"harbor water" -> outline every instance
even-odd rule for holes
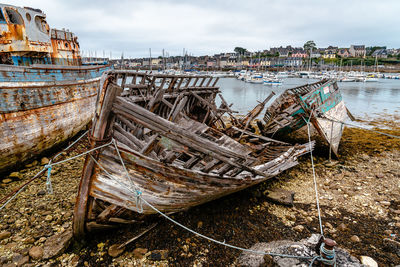
[[[398,119],[400,115],[400,80],[382,79],[377,82],[337,82],[347,107],[357,119],[370,120],[379,117],[390,116],[390,119]],[[318,81],[314,79],[298,78],[289,78],[283,79],[283,84],[279,86],[275,86],[249,83],[232,78],[221,78],[218,83],[221,91],[225,99],[229,104],[234,103],[231,109],[237,111],[241,114],[245,114],[258,104],[258,101],[263,101],[273,90],[276,94],[273,99],[268,102],[267,106],[278,96],[285,90],[291,88]],[[216,103],[219,105],[219,98]]]

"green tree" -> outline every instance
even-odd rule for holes
[[[316,45],[314,41],[310,40],[311,41],[307,41],[303,46],[304,49],[310,54],[312,49],[316,48]]]
[[[244,55],[247,51],[247,49],[240,47],[235,47],[234,52],[238,53],[240,55]]]

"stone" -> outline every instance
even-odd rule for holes
[[[380,201],[380,204],[384,206],[389,206],[392,204],[388,201]]]
[[[13,256],[13,262],[18,266],[22,266],[27,263],[29,262],[29,256],[25,256],[19,255],[21,256],[14,258]]]
[[[24,243],[29,244],[33,244],[35,242],[35,238],[31,237],[28,237],[24,239]]]
[[[298,232],[302,232],[304,230],[304,226],[302,225],[298,225],[293,228],[293,229]]]
[[[69,246],[72,240],[73,236],[72,232],[71,230],[67,230],[59,234],[54,235],[47,239],[45,243],[44,244],[44,251],[43,258],[46,259],[52,258],[57,256],[63,253]]]
[[[381,174],[376,174],[376,178],[381,179],[382,179],[386,176],[384,174],[380,173]]]
[[[2,231],[4,232],[0,232],[0,240],[2,240],[10,237],[11,235],[11,233],[7,231]]]
[[[144,257],[144,256],[148,251],[148,249],[144,248],[137,248],[133,250],[133,256],[138,259],[140,259]]]
[[[8,184],[12,182],[12,179],[6,178],[7,179],[3,179],[2,182],[4,184]]]
[[[35,246],[33,247],[29,250],[29,255],[32,259],[36,260],[40,260],[43,256],[43,249],[44,248]]]
[[[39,192],[38,190],[37,196],[41,196],[46,194],[46,191],[44,190],[40,190]]]
[[[333,229],[332,223],[331,225],[329,222],[326,222],[325,225],[327,228]]]
[[[48,215],[44,218],[46,219],[44,220],[49,222],[53,220],[53,216],[52,215]]]
[[[342,232],[347,230],[348,229],[346,225],[343,223],[341,223],[338,227],[337,229],[340,231],[342,231]]]
[[[119,249],[120,244],[113,244],[113,245],[109,247],[108,252],[108,254],[112,257],[117,257],[123,253],[125,248],[124,247],[120,248]]]
[[[273,189],[264,191],[264,195],[266,195],[266,198],[271,201],[275,203],[283,205],[292,207],[293,205],[294,197],[295,193],[294,192],[278,188],[277,189]]]
[[[21,174],[18,172],[13,172],[7,177],[14,179],[20,179],[21,178]]]
[[[45,165],[49,163],[49,159],[45,157],[44,156],[41,160],[41,165]]]
[[[202,220],[201,222],[200,220],[197,224],[197,228],[202,228],[203,224]]]
[[[366,256],[360,256],[360,259],[361,263],[367,266],[372,267],[378,267],[378,265],[376,261],[370,257]]]
[[[349,239],[353,242],[360,242],[360,238],[356,235],[354,235]]]
[[[155,251],[151,251],[151,253],[148,257],[148,259],[155,261],[163,260],[167,259],[168,255],[168,250],[153,250]]]

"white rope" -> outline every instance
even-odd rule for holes
[[[99,146],[75,156],[66,159],[58,162],[52,163],[49,160],[49,164],[45,165],[43,169],[38,172],[35,176],[39,175],[39,174],[47,169],[47,174],[46,185],[47,191],[52,195],[53,191],[51,183],[51,178],[50,180],[52,166],[58,165],[72,160],[92,152],[112,144],[111,140],[109,143]],[[1,210],[26,188],[29,184],[26,184],[21,188],[8,200],[0,207],[0,211]],[[76,141],[66,148],[63,150],[67,150],[80,140],[76,140]],[[62,153],[63,152],[59,152],[53,159],[54,159]],[[88,131],[86,131],[82,136],[77,139],[81,139]]]
[[[303,118],[307,124],[308,136],[310,147],[310,153],[312,169],[314,186],[315,195],[316,199],[316,203],[318,214],[320,230],[321,235],[324,236],[323,231],[321,215],[320,208],[319,200],[319,196],[318,192],[316,176],[315,171],[314,163],[312,151],[311,142],[310,123],[311,117],[313,113],[312,111],[310,115],[308,122],[303,116]]]

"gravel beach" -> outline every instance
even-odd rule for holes
[[[71,234],[73,210],[84,159],[81,157],[52,168],[51,177],[54,194],[47,194],[45,182],[46,174],[33,182],[0,212],[0,266],[196,266],[233,266],[241,252],[215,244],[196,236],[160,217],[153,216],[131,226],[98,233],[91,233],[85,242],[72,241]],[[329,161],[327,146],[318,141],[314,153],[315,170],[317,177],[324,233],[328,237],[333,239],[354,257],[369,256],[383,266],[394,266],[400,264],[400,140],[364,130],[346,127],[342,140],[339,159]],[[314,233],[320,233],[316,206],[310,155],[302,156],[299,165],[283,173],[272,180],[215,201],[172,215],[179,222],[203,234],[228,243],[247,248],[258,242],[267,242],[286,239],[294,241],[310,237]],[[49,154],[42,158],[38,159],[13,172],[4,173],[0,179],[0,199],[40,171],[53,155]],[[276,204],[268,199],[268,192],[279,188],[294,192],[293,207]],[[376,120],[373,125],[386,133],[400,135],[400,129],[395,121],[386,121]],[[87,139],[83,138],[72,150],[62,155],[62,160],[87,150]],[[146,234],[122,248],[117,247],[154,223],[158,224]],[[306,136],[289,136],[287,141],[301,143],[306,141]]]

